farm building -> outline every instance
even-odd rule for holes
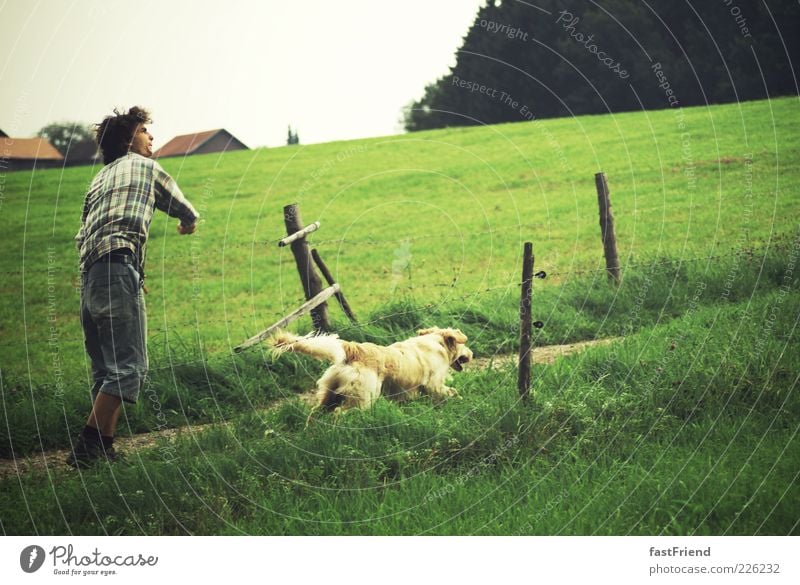
[[[0,139],[0,171],[10,171],[36,168],[40,169],[64,166],[64,156],[44,138],[13,138],[3,135]]]
[[[154,158],[162,158],[176,156],[183,156],[240,150],[248,150],[247,146],[225,129],[217,129],[208,131],[177,136],[172,139],[154,153]]]

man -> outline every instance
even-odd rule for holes
[[[135,404],[147,371],[146,314],[142,292],[145,246],[154,209],[159,209],[180,220],[177,230],[182,235],[194,233],[199,215],[183,195],[175,182],[152,157],[152,137],[146,126],[150,121],[150,112],[134,106],[126,114],[116,111],[96,126],[96,138],[102,152],[105,166],[94,179],[85,198],[80,229],[76,237],[79,252],[82,279],[80,311],[86,349],[91,361],[94,383],[91,391],[93,406],[84,428],[74,443],[66,462],[73,467],[84,468],[98,461],[116,459],[113,440],[123,401]]]

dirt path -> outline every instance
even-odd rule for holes
[[[571,344],[536,347],[533,349],[532,360],[534,364],[550,364],[554,363],[556,358],[570,355],[584,350],[585,348],[600,345],[605,345],[613,342],[620,338],[609,338],[606,339],[578,342]],[[517,365],[518,355],[504,354],[487,358],[479,358],[475,359],[470,367],[484,369],[488,368],[495,369],[511,364]]]
[[[54,470],[67,468],[64,462],[69,452],[66,448],[44,452],[17,459],[0,459],[0,479],[25,474],[34,470]],[[140,434],[130,437],[116,437],[115,448],[129,455],[138,450],[153,447],[159,439],[172,440],[180,436],[192,436],[214,426],[226,423],[207,423]],[[588,347],[612,343],[618,338],[611,338],[561,345],[547,346],[534,348],[532,357],[534,364],[553,364],[556,358],[577,353]],[[505,354],[486,358],[478,358],[468,367],[472,369],[495,369],[517,363],[518,356]],[[300,395],[301,400],[313,401],[314,392]],[[271,410],[281,405],[287,398],[278,401],[265,410]]]

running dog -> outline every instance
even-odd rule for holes
[[[437,401],[458,395],[455,390],[445,385],[451,369],[459,372],[473,357],[472,351],[464,345],[468,338],[458,329],[441,329],[435,327],[419,330],[417,336],[385,347],[370,343],[360,343],[341,340],[334,334],[324,334],[301,337],[287,332],[279,332],[267,342],[276,354],[287,352],[301,353],[333,363],[317,382],[318,407],[328,410],[338,408],[369,407],[381,396],[400,401],[414,399],[425,393]]]

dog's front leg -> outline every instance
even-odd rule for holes
[[[439,403],[451,398],[461,398],[456,389],[441,384],[441,386],[428,388],[428,394],[430,395],[434,402]]]

